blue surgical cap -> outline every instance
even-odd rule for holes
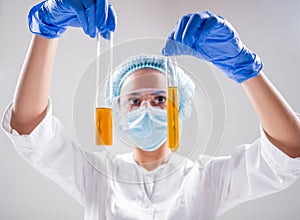
[[[113,85],[112,94],[113,98],[119,96],[122,85],[126,78],[132,73],[137,70],[144,68],[150,68],[155,69],[165,74],[166,72],[165,61],[165,57],[159,56],[141,54],[127,59],[120,64],[113,73],[112,78],[112,87]],[[195,85],[191,78],[186,74],[184,72],[180,67],[176,66],[176,69],[174,70],[173,65],[168,65],[168,72],[172,73],[174,71],[177,71],[178,77],[178,88],[179,110],[179,119],[182,120],[189,118],[191,114],[192,108],[192,100],[194,96],[195,92]],[[106,83],[106,89],[105,95],[108,99],[108,84]]]

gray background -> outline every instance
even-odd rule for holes
[[[117,43],[136,38],[151,37],[166,37],[174,26],[179,17],[190,12],[209,10],[221,15],[230,21],[236,28],[241,38],[246,45],[261,56],[264,62],[264,71],[294,109],[299,112],[300,108],[298,83],[300,76],[297,72],[299,68],[300,28],[300,1],[259,0],[247,1],[220,1],[212,0],[208,1],[192,0],[188,1],[170,0],[159,1],[155,0],[132,0],[122,1],[112,0],[118,15],[118,28],[114,38]],[[0,171],[1,177],[0,186],[0,219],[6,220],[31,219],[84,219],[84,209],[80,205],[53,183],[36,171],[16,153],[15,149],[4,133],[0,132]],[[95,55],[95,40],[90,39],[79,29],[69,29],[60,40],[55,65],[51,95],[55,113],[61,120],[71,135],[73,134],[72,111],[73,98],[75,90],[82,73]],[[39,1],[11,1],[0,1],[0,112],[3,112],[13,97],[15,87],[31,36],[27,28],[27,14],[30,7]],[[244,143],[251,143],[259,135],[258,128],[259,122],[242,88],[226,78],[220,73],[218,77],[222,85],[226,100],[227,110],[226,115],[227,119],[226,130],[222,146],[218,155],[230,154],[236,145]],[[284,219],[298,220],[300,215],[299,206],[300,180],[290,188],[282,192],[254,201],[243,204],[219,217],[218,220],[233,219],[265,219],[280,220]]]

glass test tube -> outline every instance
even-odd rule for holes
[[[178,150],[179,148],[179,132],[178,111],[178,78],[176,68],[176,61],[174,57],[167,57],[165,63],[166,61],[166,70],[167,90],[167,94],[168,98],[167,103],[167,107],[168,139],[168,148],[173,152]]]
[[[111,32],[111,37],[109,41],[101,37],[100,33],[98,31],[97,38],[97,55],[96,78],[96,110],[95,114],[96,136],[96,145],[100,145],[111,146],[112,144],[112,78],[112,74],[111,74],[113,62],[113,50],[112,52],[113,44],[113,35]],[[101,59],[101,64],[100,61],[100,52],[102,52]],[[108,96],[108,99],[104,97]],[[107,79],[107,84],[105,83]],[[106,92],[108,94],[105,96]]]

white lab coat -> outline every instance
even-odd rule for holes
[[[261,126],[261,136],[254,143],[238,146],[232,155],[223,157],[200,156],[195,163],[174,153],[168,162],[149,172],[135,163],[131,153],[115,156],[106,151],[98,153],[83,152],[78,145],[69,138],[59,120],[52,115],[51,103],[49,101],[48,111],[46,116],[30,135],[19,135],[10,127],[11,109],[11,104],[3,116],[2,127],[13,142],[17,150],[29,163],[43,174],[55,182],[74,198],[85,206],[85,220],[146,220],[150,219],[165,220],[179,220],[186,219],[213,220],[220,214],[243,202],[285,189],[298,179],[300,175],[300,160],[290,158],[274,146],[266,137]]]

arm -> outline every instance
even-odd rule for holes
[[[115,30],[116,22],[115,14],[112,6],[105,0],[90,1],[82,0],[58,1],[54,0],[52,1],[44,1],[32,7],[28,16],[28,23],[30,31],[35,34],[30,45],[28,53],[23,66],[15,94],[13,105],[13,111],[11,121],[11,126],[21,134],[29,134],[42,120],[46,114],[46,109],[49,92],[54,60],[58,39],[66,30],[68,26],[82,27],[85,33],[94,38],[98,29],[102,37],[109,38],[111,32]]]
[[[169,36],[163,51],[166,56],[179,55],[191,55],[204,60],[211,62],[221,70],[225,75],[238,83],[241,83],[247,94],[266,132],[268,139],[278,148],[291,157],[300,157],[300,123],[296,115],[291,108],[271,83],[264,75],[262,71],[263,64],[259,56],[248,49],[241,41],[236,31],[230,23],[222,17],[209,12],[203,12],[186,15],[182,17],[176,25],[176,27]]]
[[[287,188],[299,178],[300,174],[300,160],[289,158],[300,156],[300,123],[292,109],[285,101],[271,83],[266,78],[261,70],[263,66],[261,59],[244,45],[239,38],[238,34],[230,23],[222,17],[209,12],[189,14],[181,18],[174,29],[169,36],[162,53],[167,56],[178,55],[191,55],[212,63],[216,66],[228,77],[238,83],[241,83],[252,103],[266,132],[262,132],[260,137],[251,144],[240,145],[236,149],[234,153],[227,157],[213,159],[206,163],[205,170],[205,176],[208,177],[208,185],[215,184],[215,189],[216,195],[219,200],[219,206],[218,215],[243,202],[255,199]]]
[[[259,75],[255,77],[243,82],[242,85],[252,104],[260,120],[268,138],[273,144],[285,153],[291,157],[300,157],[300,122],[296,114],[289,105],[280,94],[274,86],[261,71]]]
[[[46,108],[48,103],[48,99],[54,61],[58,40],[58,38],[52,39],[48,39],[40,36],[34,35],[31,43],[20,75],[13,102],[13,111],[11,121],[11,126],[20,134],[28,134],[39,124],[46,114]]]
[[[86,188],[90,181],[95,182],[104,187],[99,187],[99,194],[105,195],[105,190],[106,178],[102,175],[95,175],[95,167],[89,162],[93,160],[97,162],[98,167],[105,169],[106,159],[108,157],[103,154],[102,160],[87,152],[83,152],[80,148],[77,143],[73,141],[65,131],[61,123],[52,113],[51,103],[48,104],[48,99],[51,80],[58,39],[69,26],[82,27],[86,33],[93,37],[97,28],[102,27],[100,34],[104,37],[109,38],[110,32],[114,30],[115,24],[115,15],[112,6],[107,4],[106,0],[89,1],[83,0],[54,1],[44,1],[34,6],[30,11],[28,17],[28,22],[31,32],[35,34],[32,39],[20,76],[12,105],[9,106],[3,116],[1,125],[4,131],[8,136],[21,156],[41,173],[51,179],[78,201],[85,204]],[[89,14],[82,13],[82,10],[88,10]],[[82,7],[84,3],[86,7]],[[79,8],[74,7],[79,5]],[[16,130],[19,134],[13,131]]]

